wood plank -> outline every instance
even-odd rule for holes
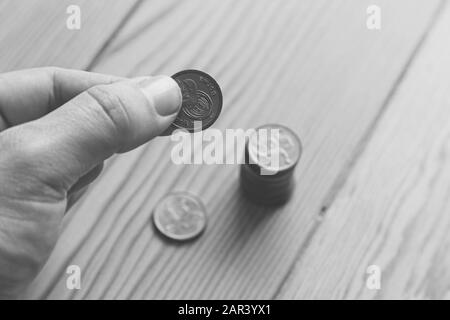
[[[3,0],[0,5],[0,45],[1,51],[0,72],[4,72],[19,69],[51,65],[57,66],[83,69],[87,67],[137,2],[137,0],[112,1],[104,0],[93,1],[83,0],[31,0],[23,1]],[[69,5],[78,5],[81,10],[81,30],[69,30],[66,26],[67,15],[66,10]]]
[[[450,214],[450,94],[448,87],[450,80],[450,44],[445,40],[450,31],[450,8],[447,6],[400,87],[382,118],[372,138],[346,183],[326,215],[321,227],[302,256],[279,296],[285,298],[386,299],[450,299]],[[371,290],[366,287],[366,270],[369,265],[378,265],[381,269],[381,290]]]
[[[305,154],[296,172],[297,186],[292,201],[284,207],[274,210],[253,205],[239,195],[237,166],[175,166],[170,161],[171,144],[168,138],[160,138],[133,152],[116,158],[87,196],[69,215],[60,241],[49,261],[30,289],[29,297],[72,298],[270,298],[275,295],[297,257],[315,229],[315,222],[326,195],[344,166],[352,159],[352,153],[380,111],[386,98],[432,20],[438,1],[378,1],[386,14],[381,32],[370,31],[365,28],[367,1],[272,1],[212,1],[188,0],[169,8],[159,19],[152,14],[152,4],[143,3],[131,21],[97,60],[93,70],[129,76],[163,73],[168,74],[187,68],[199,68],[211,73],[222,86],[225,100],[224,111],[215,128],[250,128],[269,122],[283,123],[294,129],[304,140]],[[183,245],[173,245],[162,240],[151,227],[150,218],[153,207],[162,196],[171,190],[188,190],[201,196],[209,211],[209,227],[205,234],[195,242]],[[66,290],[66,267],[72,263],[82,268],[82,289],[72,291]],[[154,17],[151,23],[145,17]]]

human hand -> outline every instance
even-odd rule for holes
[[[173,122],[181,105],[181,92],[175,81],[165,76],[127,80],[116,77],[80,71],[55,68],[40,68],[0,74],[0,298],[16,298],[35,277],[47,260],[58,239],[61,222],[69,204],[99,175],[104,160],[115,154],[129,151],[159,135]]]

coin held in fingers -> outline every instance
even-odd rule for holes
[[[162,135],[167,136],[177,129],[185,130],[191,133],[197,131],[205,130],[213,124],[220,115],[223,101],[221,89],[215,80],[209,75],[201,71],[195,70],[184,70],[173,75],[172,78],[176,81],[180,88],[182,93],[182,105],[178,114],[175,120],[171,125]]]
[[[153,221],[156,228],[165,236],[172,240],[185,241],[192,239],[200,235],[206,227],[207,221],[206,210],[200,199],[186,192],[175,192],[164,197],[156,206],[153,213]]]

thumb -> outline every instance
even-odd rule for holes
[[[93,87],[82,93],[59,108],[39,119],[4,131],[0,135],[0,169],[7,169],[9,175],[13,174],[16,182],[19,174],[32,184],[37,181],[59,192],[67,192],[76,181],[104,160],[116,153],[125,152],[137,147],[162,133],[175,119],[181,105],[182,99],[180,88],[174,80],[166,75],[150,78],[140,78],[139,82],[131,80]]]

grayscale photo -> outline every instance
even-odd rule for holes
[[[444,0],[21,0],[0,0],[0,300],[146,300],[154,309],[184,319],[267,319],[280,315],[282,309],[297,313],[300,307],[286,302],[308,300],[450,300],[450,40],[450,3]]]

